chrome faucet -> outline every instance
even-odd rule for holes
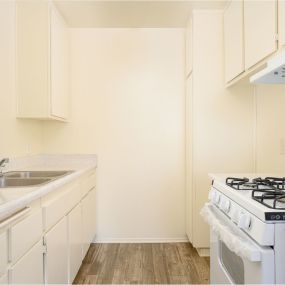
[[[3,169],[8,162],[9,164],[9,158],[2,158],[4,159],[0,160],[0,175],[2,175],[3,171]]]

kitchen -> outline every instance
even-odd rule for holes
[[[220,173],[242,178],[255,173],[263,173],[281,177],[285,167],[285,128],[281,127],[284,120],[284,85],[252,84],[249,79],[264,68],[269,60],[285,49],[285,1],[43,1],[0,1],[1,65],[0,69],[1,111],[1,158],[10,158],[3,162],[3,173],[24,171],[26,176],[39,175],[29,179],[29,184],[42,178],[42,185],[25,187],[12,186],[0,188],[0,251],[7,253],[0,256],[0,283],[128,283],[239,283],[284,283],[274,276],[269,281],[233,278],[228,281],[216,279],[214,256],[210,262],[211,277],[209,281],[209,263],[210,245],[209,226],[199,212],[208,201],[212,177]],[[97,248],[115,259],[116,244],[127,251],[134,247],[135,254],[125,258],[138,265],[138,270],[127,264],[131,276],[116,279],[109,259],[99,269],[99,260],[93,260],[95,266],[86,263],[83,256],[95,258]],[[140,257],[147,244],[159,255],[171,254],[166,261],[169,278],[162,278],[159,265],[164,260],[158,258],[150,268],[151,278],[146,279]],[[179,247],[196,257],[179,264]],[[24,178],[8,178],[5,183],[23,183]],[[104,270],[110,273],[107,279],[96,276]],[[29,221],[34,231],[23,231]],[[37,267],[38,274],[32,274]],[[81,275],[87,269],[86,277]]]

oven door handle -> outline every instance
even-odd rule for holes
[[[210,226],[212,231],[213,231],[218,235],[219,239],[225,243],[228,248],[236,254],[243,258],[245,258],[253,262],[258,262],[262,260],[262,255],[260,251],[256,245],[251,241],[249,237],[239,229],[236,229],[232,226],[228,224],[227,217],[223,213],[219,214],[215,211],[214,206],[208,203],[207,202],[202,209],[200,213],[204,219]]]

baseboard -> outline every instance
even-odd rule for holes
[[[197,252],[198,252],[199,256],[203,257],[207,257],[210,256],[210,249],[208,248],[196,248]]]
[[[189,242],[189,240],[185,237],[183,238],[97,238],[92,242],[95,243],[174,243],[185,242]]]

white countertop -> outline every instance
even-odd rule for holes
[[[73,172],[50,182],[42,185],[26,187],[0,188],[0,219],[4,218],[23,208],[33,201],[55,190],[85,173],[97,167],[97,156],[92,154],[87,155],[38,155],[20,158],[11,159],[10,162],[4,171],[33,170],[41,171],[48,170],[64,170],[73,171]]]

